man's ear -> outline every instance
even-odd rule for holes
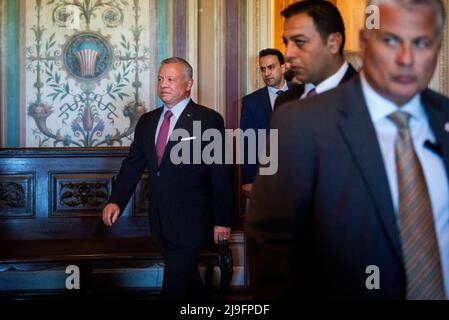
[[[343,40],[343,37],[341,33],[339,32],[336,32],[329,34],[327,41],[327,45],[332,55],[333,54],[337,54],[340,52],[340,48],[342,44]]]
[[[282,74],[285,74],[286,70],[286,64],[285,63],[280,65]]]
[[[190,91],[193,86],[194,81],[195,80],[191,79],[187,81],[187,91]]]
[[[364,29],[361,29],[359,33],[359,43],[360,53],[363,57],[363,53],[365,50],[367,38],[368,35],[367,34],[368,31]]]

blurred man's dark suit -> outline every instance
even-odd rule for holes
[[[277,99],[274,108],[277,110],[280,106],[292,101],[295,101],[300,100],[301,96],[304,94],[305,86],[304,84],[297,84],[289,90],[281,94]],[[358,73],[351,64],[348,63],[349,67],[341,81],[340,80],[340,85],[348,81],[358,74]]]
[[[271,127],[279,130],[279,170],[275,176],[257,176],[252,195],[246,227],[252,293],[256,299],[297,298],[353,299],[406,299],[406,275],[401,250],[399,233],[387,176],[377,136],[365,102],[358,76],[342,86],[311,98],[287,104],[274,113]],[[430,90],[425,90],[421,96],[431,127],[440,146],[447,174],[449,170],[449,136],[444,128],[449,119],[449,99]],[[380,290],[368,290],[365,285],[368,276],[365,272],[369,265],[377,266],[380,271]]]
[[[240,128],[244,131],[251,129],[256,130],[256,139],[257,137],[257,130],[265,130],[269,129],[269,123],[273,110],[270,99],[268,87],[266,86],[243,97],[240,122]],[[257,168],[257,164],[249,164],[246,160],[242,167],[242,184],[253,183]],[[298,85],[287,83],[289,89],[282,94],[286,94],[290,90],[297,87]],[[245,143],[245,160],[247,157],[248,143]],[[257,143],[256,141],[256,152],[258,152]]]

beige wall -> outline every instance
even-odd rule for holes
[[[363,28],[364,20],[364,12],[366,5],[366,0],[335,0],[336,4],[343,18],[345,24],[346,34],[346,41],[345,50],[350,51],[359,51],[359,30]]]
[[[272,15],[273,33],[273,37],[272,41],[273,47],[283,50],[282,34],[283,28],[283,18],[280,14],[281,11],[292,3],[297,2],[296,0],[271,0]]]
[[[191,97],[199,103],[210,107],[225,116],[225,61],[226,47],[225,14],[225,0],[187,0],[186,38],[186,58],[193,67],[195,84],[192,89]]]
[[[273,0],[248,0],[246,17],[247,17],[247,47],[246,57],[247,55],[246,82],[247,92],[251,92],[264,85],[258,69],[258,54],[260,50],[270,47],[273,47],[272,36],[275,32],[274,31],[273,24],[271,19],[272,15],[272,9],[271,5]]]

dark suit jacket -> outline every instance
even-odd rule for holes
[[[292,89],[285,92],[278,97],[275,104],[274,109],[277,109],[278,107],[291,101],[295,101],[300,99],[303,94],[305,89],[305,85],[304,84],[300,84],[298,85],[297,85],[293,88]],[[351,64],[347,63],[349,64],[349,68],[340,82],[340,84],[342,84],[346,82],[359,73],[353,68]]]
[[[279,130],[279,165],[277,174],[273,176],[257,176],[250,204],[246,227],[251,283],[255,298],[281,298],[292,297],[319,298],[404,299],[406,292],[406,277],[400,244],[400,240],[387,177],[377,137],[363,96],[359,76],[348,83],[328,92],[301,101],[289,103],[274,113],[271,127]],[[429,90],[422,92],[422,99],[437,141],[441,144],[446,170],[449,173],[449,134],[444,131],[444,124],[449,121],[449,99]],[[370,264],[380,268],[380,290],[367,290],[365,284],[367,278],[366,269]]]
[[[157,164],[155,146],[155,136],[158,123],[163,107],[142,115],[136,126],[134,137],[128,156],[123,162],[112,191],[109,202],[116,203],[123,212],[146,166],[148,170],[149,182],[150,227],[153,237],[162,235],[172,243],[179,245],[202,246],[206,240],[211,240],[213,225],[230,226],[231,221],[232,188],[230,166],[222,164],[183,164],[175,165],[170,160],[170,150],[179,142],[173,141],[168,141],[160,167]],[[201,121],[201,129],[216,128],[224,134],[224,124],[222,116],[211,109],[196,104],[191,100],[178,120],[174,129],[182,128],[188,131],[191,138],[193,134],[193,121]],[[194,140],[180,142],[190,144],[191,159],[195,150],[192,146]],[[202,143],[201,151],[206,143]],[[196,135],[196,139],[202,139]]]
[[[248,129],[268,129],[270,118],[272,113],[272,109],[267,85],[262,88],[257,90],[252,93],[245,96],[242,100],[242,105],[240,123],[240,127],[244,132]],[[242,184],[253,183],[257,168],[257,164],[249,164],[246,160],[242,167]],[[289,90],[287,92],[298,85],[288,83]],[[245,159],[247,153],[248,147],[247,143],[245,143]]]

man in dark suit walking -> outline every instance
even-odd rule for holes
[[[254,297],[268,299],[285,298],[430,299],[446,299],[449,292],[449,99],[427,88],[435,69],[443,37],[445,10],[441,0],[373,0],[369,3],[380,8],[380,28],[361,31],[361,49],[364,66],[360,76],[333,90],[309,99],[288,104],[273,114],[272,129],[279,129],[279,170],[274,176],[257,176],[246,224],[251,284]]]
[[[337,8],[329,1],[306,0],[289,5],[281,14],[285,18],[283,38],[286,49],[285,58],[291,64],[291,69],[301,84],[280,95],[275,104],[276,109],[287,102],[301,99],[328,91],[351,79],[358,72],[342,57],[345,43],[345,29],[343,20]]]
[[[158,94],[165,106],[143,115],[136,126],[134,137],[128,156],[123,162],[112,191],[108,204],[103,211],[103,222],[110,227],[117,221],[119,214],[123,212],[146,166],[149,177],[150,225],[152,236],[159,239],[165,262],[162,295],[163,299],[172,300],[202,298],[203,288],[196,262],[198,254],[203,245],[212,240],[212,233],[215,242],[229,239],[230,233],[232,195],[231,174],[228,166],[223,163],[204,164],[205,162],[173,164],[170,151],[178,143],[190,144],[190,150],[196,151],[192,146],[200,136],[193,136],[194,121],[201,124],[201,130],[218,129],[224,137],[224,122],[222,116],[211,109],[194,103],[190,98],[190,93],[193,82],[193,73],[191,65],[183,59],[175,57],[162,61],[158,76]],[[183,129],[190,133],[190,138],[173,141],[170,137],[173,130]],[[204,146],[201,141],[201,151]]]
[[[260,51],[259,56],[259,68],[264,82],[266,86],[254,92],[243,97],[240,122],[240,128],[244,131],[251,129],[256,131],[261,129],[265,130],[269,128],[269,122],[274,106],[276,100],[280,94],[290,89],[293,85],[289,84],[284,78],[284,74],[286,71],[285,60],[280,50],[268,48]],[[256,156],[256,163],[249,163],[248,158],[249,144],[245,141],[245,160],[242,169],[242,190],[247,196],[251,192],[252,186],[256,173],[258,161]],[[254,149],[257,155],[258,150],[257,145],[257,133],[256,136],[256,144]]]

